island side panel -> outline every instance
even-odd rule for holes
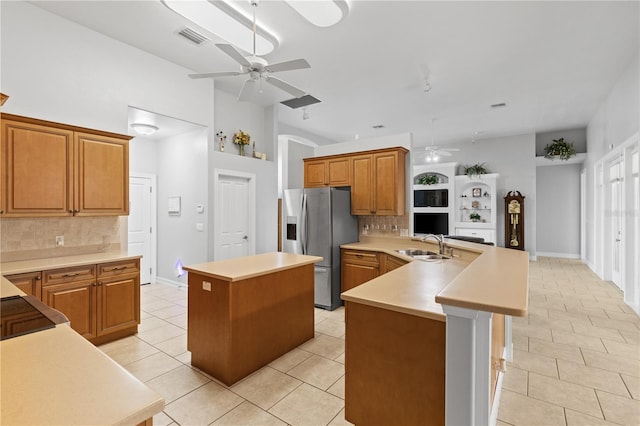
[[[501,314],[494,314],[492,316],[491,348],[491,404],[493,405],[500,373],[502,372],[502,365],[504,361],[505,337],[505,316]]]
[[[438,425],[445,423],[445,358],[446,322],[419,317],[353,302],[346,302],[345,405],[345,418],[355,424],[384,424],[405,425],[428,424]]]
[[[230,287],[233,283],[201,275],[193,272],[188,272],[188,312],[187,345],[188,349],[191,353],[191,365],[217,378],[224,377],[228,371],[231,353],[230,314]],[[211,283],[211,291],[203,289],[203,282]]]
[[[231,291],[232,349],[234,360],[230,367],[230,381],[235,382],[283,355],[310,339],[314,338],[314,264],[303,266],[232,283]]]

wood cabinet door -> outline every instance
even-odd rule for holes
[[[400,189],[398,186],[398,152],[386,152],[373,155],[375,175],[373,189],[374,187],[374,193],[375,211],[376,215],[397,215],[404,214],[404,208],[400,214],[398,199]]]
[[[385,273],[389,272],[400,267],[406,265],[404,264],[409,263],[406,261],[390,255],[386,255],[385,262],[385,267],[384,269]]]
[[[81,281],[42,287],[42,298],[44,303],[53,308],[63,313],[69,319],[71,327],[82,336],[88,339],[96,337],[96,320],[95,316],[96,308],[96,291],[97,289],[95,281]]]
[[[77,165],[74,179],[76,186],[75,200],[76,214],[81,215],[128,215],[129,207],[129,164],[128,141],[111,137],[87,133],[75,132],[76,160]]]
[[[40,125],[9,120],[2,120],[1,155],[1,167],[0,180],[3,217],[18,216],[70,216],[73,206],[73,132]]]
[[[348,158],[327,159],[328,181],[330,186],[348,186],[351,184],[350,175],[350,159]]]
[[[342,292],[346,291],[375,278],[379,275],[379,267],[371,265],[347,263],[345,262],[342,266],[341,272],[342,278]]]
[[[99,279],[98,284],[99,294],[98,303],[99,307],[98,314],[97,335],[99,336],[138,325],[140,316],[139,309],[139,275],[129,275],[128,277],[112,278],[105,280]]]
[[[326,168],[327,164],[326,160],[304,160],[304,187],[308,188],[325,187],[328,183],[327,172]]]
[[[373,203],[373,195],[372,191],[373,177],[373,160],[372,155],[361,155],[352,157],[351,194],[351,211],[353,215],[368,215],[375,214]]]
[[[17,287],[28,295],[31,295],[41,300],[42,280],[42,276],[40,271],[35,272],[23,273],[21,274],[7,275],[4,277]]]

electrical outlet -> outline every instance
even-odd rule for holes
[[[204,281],[202,282],[203,290],[210,291],[211,291],[211,282]]]
[[[58,247],[64,246],[64,236],[56,236],[55,239],[55,246]]]

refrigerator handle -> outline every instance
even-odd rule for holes
[[[302,197],[301,220],[301,242],[302,254],[307,254],[307,218],[308,220],[307,213],[307,203],[306,194],[303,193],[301,199]]]

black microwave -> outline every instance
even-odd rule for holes
[[[427,190],[414,190],[414,207],[448,207],[448,189],[429,189]]]

